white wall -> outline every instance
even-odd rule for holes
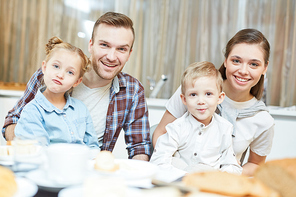
[[[3,123],[4,125],[5,116],[6,116],[8,111],[13,107],[21,95],[22,95],[22,91],[16,91],[0,90],[0,127],[2,131]],[[6,144],[6,142],[3,137],[1,132],[0,139],[0,143],[1,145]]]
[[[270,109],[271,114],[275,120],[275,130],[272,149],[270,154],[268,155],[267,160],[279,159],[284,158],[292,157],[296,157],[296,111],[276,110]]]

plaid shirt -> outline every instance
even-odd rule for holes
[[[144,88],[137,79],[125,73],[120,73],[117,75],[119,84],[119,90],[115,90],[113,82],[112,84],[110,94],[110,101],[107,114],[106,123],[106,127],[103,139],[103,144],[100,150],[107,150],[112,151],[114,147],[121,130],[124,129],[125,133],[125,139],[127,146],[129,158],[131,158],[135,155],[140,154],[145,154],[150,156],[150,134],[148,116],[148,110],[145,99]],[[8,111],[2,131],[3,135],[4,135],[6,127],[11,124],[16,124],[25,105],[34,98],[39,88],[42,84],[43,74],[40,67],[33,75],[27,84],[24,94],[17,103],[12,110]]]

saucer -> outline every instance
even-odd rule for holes
[[[31,181],[25,178],[17,177],[16,178],[16,182],[18,187],[17,191],[13,197],[29,197],[33,196],[37,193],[38,189],[37,185],[35,184]]]
[[[10,154],[13,154],[13,147],[11,146],[5,145],[1,145],[0,148],[0,162],[4,162],[9,163],[7,162],[13,163],[14,157],[14,156]],[[10,150],[12,151],[9,151]]]
[[[118,165],[119,169],[117,171],[113,172],[106,172],[98,170],[94,170],[98,173],[102,175],[117,176],[123,177],[124,178],[128,181],[137,181],[145,179],[149,179],[153,178],[156,174],[158,169],[158,166],[146,161],[137,160],[133,159],[115,159],[114,163]],[[92,161],[92,165],[94,166],[96,161]]]
[[[41,169],[36,169],[38,170],[30,171],[30,172],[26,174],[26,178],[27,178],[33,182],[41,188],[41,189],[52,192],[57,192],[66,187],[71,186],[68,184],[62,184],[56,183],[56,182],[49,179],[45,171]]]
[[[83,186],[79,185],[80,186],[74,186],[63,189],[58,193],[58,197],[79,197],[83,196]],[[132,188],[127,188],[126,192],[126,196],[129,197],[137,197],[142,195],[140,194],[142,194],[140,189]]]

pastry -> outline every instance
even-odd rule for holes
[[[115,163],[115,158],[113,154],[109,151],[102,151],[98,153],[95,159],[95,164],[94,168],[100,171],[109,172],[113,172],[119,169],[119,165]]]
[[[16,193],[17,189],[17,182],[16,184],[14,173],[10,170],[9,169],[2,166],[0,166],[0,196],[3,197],[11,197]]]

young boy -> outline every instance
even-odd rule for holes
[[[226,93],[222,92],[222,85],[223,81],[221,75],[212,63],[208,62],[192,63],[185,71],[181,80],[181,97],[183,104],[187,106],[188,110],[184,115],[166,126],[167,133],[158,138],[153,154],[150,161],[166,169],[178,172],[183,171],[184,173],[188,172],[213,169],[234,173],[241,174],[242,170],[235,157],[232,146],[232,137],[231,137],[233,126],[225,119],[215,113],[218,104],[222,103]],[[173,155],[177,153],[181,157],[175,163]]]
[[[82,50],[68,43],[63,42],[62,40],[56,37],[52,37],[48,42],[46,46],[46,58],[42,63],[42,71],[44,75],[44,86],[39,89],[34,99],[26,105],[18,122],[15,128],[15,133],[16,137],[34,138],[43,137],[46,139],[46,145],[53,143],[72,143],[85,144],[93,148],[99,148],[98,141],[91,117],[87,108],[82,102],[69,96],[68,92],[82,81],[82,77],[90,62],[86,55],[82,51]]]

